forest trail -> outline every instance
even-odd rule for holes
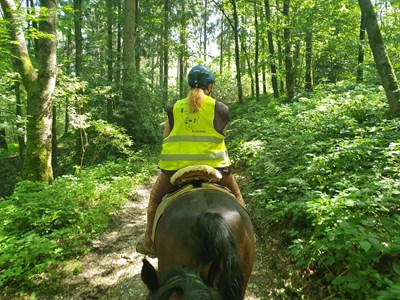
[[[67,263],[66,270],[75,274],[63,280],[60,291],[47,296],[42,299],[66,299],[70,300],[87,299],[114,299],[123,300],[127,299],[144,300],[148,292],[140,277],[143,255],[135,251],[137,239],[145,230],[147,203],[150,191],[155,178],[133,191],[129,201],[116,213],[116,222],[109,231],[103,234],[101,238],[93,242],[93,248],[88,254]],[[267,249],[257,244],[257,257],[246,295],[245,300],[268,299],[273,299],[272,294],[274,294],[270,288],[275,281],[269,267],[264,264],[269,264],[267,260]],[[157,259],[148,259],[153,265],[157,266]]]

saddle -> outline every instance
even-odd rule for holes
[[[207,165],[190,165],[179,170],[171,177],[170,182],[178,187],[177,190],[174,191],[165,195],[162,200],[156,211],[154,223],[152,231],[152,239],[154,242],[155,233],[159,219],[167,207],[172,203],[180,196],[194,189],[215,189],[228,194],[236,199],[227,187],[217,184],[222,178],[222,174],[214,168]]]

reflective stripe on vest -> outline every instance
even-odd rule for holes
[[[169,136],[164,139],[162,151],[158,165],[160,169],[173,171],[189,165],[198,164],[206,164],[215,167],[225,167],[231,165],[227,150],[225,145],[224,136],[216,131],[214,127],[215,104],[216,102],[213,98],[206,96],[202,104],[201,110],[197,113],[190,113],[187,99],[183,99],[176,102],[173,109],[174,126]]]

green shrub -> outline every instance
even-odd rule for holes
[[[233,119],[229,144],[230,153],[238,167],[246,168],[251,177],[253,189],[251,207],[255,221],[267,225],[269,231],[279,231],[284,242],[289,244],[290,251],[300,268],[312,274],[312,280],[322,286],[319,297],[332,297],[336,299],[398,299],[400,287],[400,240],[398,236],[400,221],[398,200],[400,195],[400,119],[389,120],[387,103],[381,88],[360,85],[352,86],[339,84],[335,86],[319,86],[313,95],[300,96],[291,103],[282,104],[273,99],[258,103],[246,103],[246,107],[238,105],[232,106]]]
[[[18,183],[14,193],[0,203],[0,289],[10,289],[18,291],[35,291],[48,290],[60,271],[56,266],[64,259],[81,254],[89,250],[91,240],[102,232],[108,227],[114,213],[122,203],[126,202],[132,190],[140,183],[151,176],[154,165],[153,154],[145,152],[137,152],[130,159],[104,163],[100,165],[86,169],[74,175],[67,175],[57,178],[52,185],[39,182],[22,181]]]

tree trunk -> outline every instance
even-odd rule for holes
[[[359,83],[363,82],[363,71],[364,65],[363,67],[364,59],[364,53],[365,33],[366,31],[364,18],[362,16],[360,19],[359,44],[358,51],[358,58],[357,73],[356,82]]]
[[[136,48],[135,55],[135,66],[136,74],[140,74],[141,54],[141,49],[140,51],[141,43],[139,32],[137,31],[139,20],[139,0],[135,0],[135,50]]]
[[[136,72],[135,67],[135,34],[136,30],[135,25],[136,24],[135,19],[136,14],[135,13],[136,3],[135,5],[136,0],[125,0],[124,5],[123,14],[124,12],[123,49],[123,99],[125,103],[128,103],[135,100],[134,89],[134,81]]]
[[[5,128],[0,128],[0,149],[8,150],[8,148],[6,138],[6,132]]]
[[[74,19],[75,41],[75,68],[76,76],[79,77],[82,75],[82,66],[83,48],[82,41],[83,43],[82,30],[82,1],[80,0],[75,0],[73,1],[74,7]]]
[[[223,64],[224,54],[223,50],[224,40],[224,19],[222,14],[220,22],[221,23],[220,38],[220,49],[219,66],[219,71],[222,76],[223,73]]]
[[[256,101],[259,101],[260,97],[259,68],[259,40],[260,38],[258,24],[258,7],[256,3],[254,5],[255,31],[255,56],[254,54],[255,63],[254,61],[255,67],[254,71],[255,75],[255,85]]]
[[[16,78],[15,81],[14,86],[16,101],[16,115],[17,119],[16,123],[17,129],[17,138],[19,146],[19,155],[20,163],[21,167],[23,165],[25,149],[25,125],[23,122],[24,116],[22,107],[20,83],[20,78]]]
[[[291,31],[289,23],[290,0],[284,0],[283,14],[285,19],[284,34],[284,38],[285,46],[284,44],[285,62],[286,87],[287,99],[291,101],[294,97],[294,77],[293,60],[291,48]]]
[[[204,53],[203,54],[204,58],[203,59],[206,64],[207,60],[207,32],[208,14],[208,0],[204,0],[203,19],[203,49]]]
[[[239,36],[241,44],[241,52],[243,53],[244,59],[242,69],[246,71],[246,63],[247,65],[247,72],[250,79],[251,91],[251,97],[254,98],[255,96],[255,87],[253,73],[253,68],[251,63],[250,56],[247,50],[246,39],[247,41],[246,31],[242,28],[240,36]],[[242,16],[242,22],[244,22],[244,16]]]
[[[265,0],[265,9],[266,17],[268,25],[268,32],[267,30],[268,42],[269,54],[270,62],[271,80],[273,91],[274,98],[278,98],[279,97],[279,93],[278,82],[276,66],[275,59],[273,39],[272,30],[270,29],[271,25],[271,16],[270,5],[269,0]]]
[[[239,35],[239,24],[238,15],[237,11],[236,0],[230,0],[232,4],[233,8],[233,25],[235,44],[235,55],[236,71],[236,75],[238,94],[238,102],[241,103],[243,102],[243,91],[241,77],[241,66],[240,62]]]
[[[113,63],[114,59],[113,54],[113,20],[112,16],[113,8],[113,0],[106,0],[107,12],[107,76],[108,84],[112,85],[111,84],[113,80]],[[113,114],[113,96],[109,95],[107,98],[107,121],[111,123],[114,119]]]
[[[376,15],[370,0],[358,0],[362,13],[362,17],[365,21],[365,25],[368,33],[369,42],[374,58],[377,69],[382,81],[382,84],[386,94],[390,109],[390,113],[392,117],[400,117],[400,91],[395,73],[389,58],[386,52]]]
[[[117,56],[117,63],[116,70],[115,81],[119,86],[121,82],[122,72],[122,59],[123,55],[122,44],[122,35],[123,37],[122,28],[122,23],[121,21],[123,16],[122,7],[121,1],[117,1],[118,11],[118,15],[117,36],[117,50],[116,48]]]
[[[306,46],[306,64],[305,83],[305,88],[308,92],[313,90],[312,69],[312,32],[310,28],[306,33],[306,42],[305,40]]]
[[[186,16],[186,5],[185,1],[181,1],[181,18],[180,39],[179,60],[179,92],[180,98],[183,98],[185,94],[186,90],[185,74],[186,48],[186,36],[187,34],[186,29],[187,25]]]
[[[52,156],[51,163],[54,176],[57,176],[58,164],[58,152],[57,133],[57,110],[55,105],[53,105],[53,109],[52,113],[53,117],[52,122]]]
[[[163,29],[163,102],[165,105],[168,101],[168,94],[169,64],[169,2],[168,0],[164,0],[164,4]]]
[[[42,0],[40,3],[41,7],[46,8],[46,12],[41,11],[41,15],[39,25],[39,31],[45,34],[38,41],[39,52],[38,63],[38,71],[35,70],[28,53],[26,41],[15,4],[13,0],[0,0],[5,18],[10,21],[11,36],[14,41],[14,51],[16,59],[16,64],[27,92],[27,118],[28,116],[26,151],[22,174],[22,178],[28,180],[36,180],[49,182],[53,181],[53,173],[51,164],[52,150],[52,119],[53,95],[56,79],[56,23],[57,1],[51,0]]]

